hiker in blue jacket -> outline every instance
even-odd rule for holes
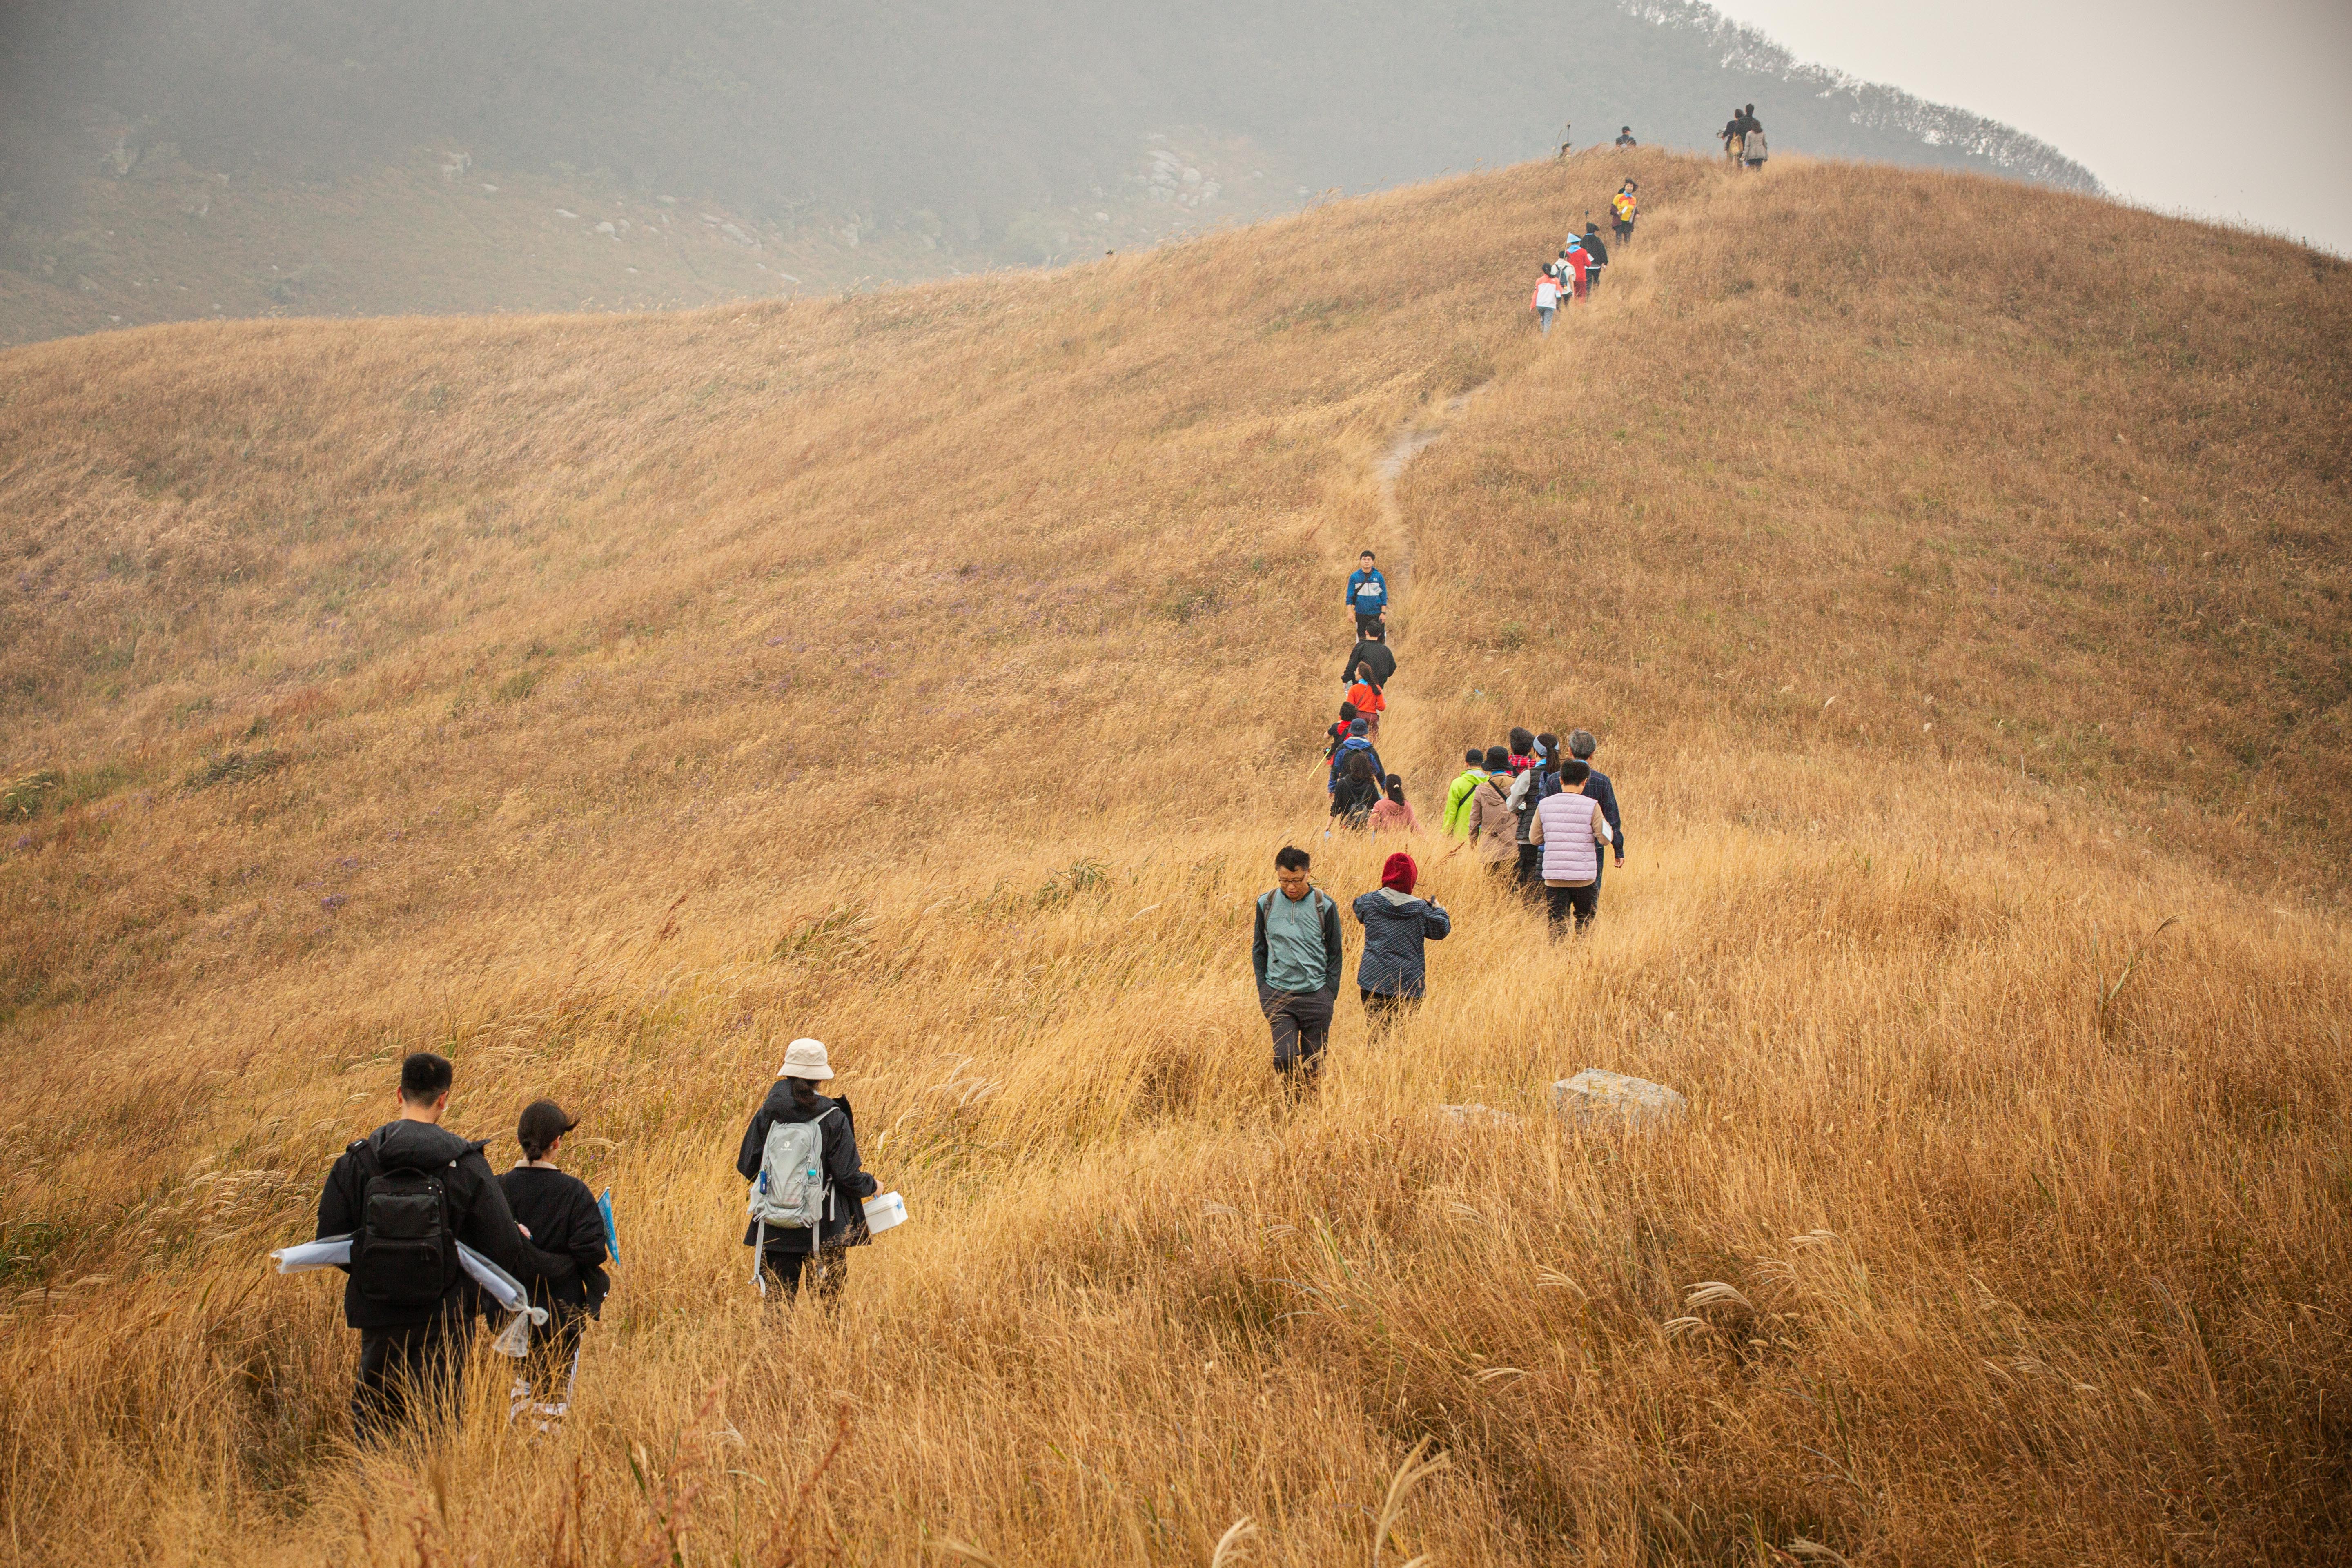
[[[1334,751],[1327,778],[1327,794],[1336,793],[1339,779],[1350,757],[1359,752],[1367,754],[1374,777],[1384,778],[1387,773],[1367,734],[1369,725],[1362,717],[1349,720],[1348,734]]]
[[[1360,553],[1358,569],[1348,579],[1345,598],[1355,616],[1357,634],[1360,639],[1373,636],[1383,624],[1389,599],[1389,590],[1384,577],[1375,564],[1374,552],[1368,548]]]

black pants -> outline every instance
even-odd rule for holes
[[[575,1358],[583,1338],[588,1315],[583,1308],[560,1303],[551,1307],[549,1322],[530,1329],[529,1352],[518,1371],[517,1382],[523,1386],[520,1392],[535,1403],[559,1406],[568,1403]]]
[[[1380,615],[1375,614],[1368,616],[1360,612],[1355,616],[1358,638],[1361,640],[1370,637],[1374,632],[1381,629],[1383,625]]]
[[[1594,268],[1588,270],[1587,289],[1588,296],[1596,295],[1601,281],[1603,268]]]
[[[819,1300],[830,1306],[837,1300],[846,1282],[846,1247],[827,1245],[812,1253],[785,1252],[772,1247],[763,1253],[766,1275],[782,1285],[781,1298],[772,1291],[770,1299],[788,1301],[795,1299],[805,1278]]]
[[[1260,986],[1259,1005],[1271,1027],[1275,1067],[1287,1086],[1312,1087],[1319,1073],[1334,1012],[1336,994],[1327,991],[1306,994],[1286,994]]]
[[[1543,850],[1541,846],[1522,843],[1517,846],[1517,855],[1514,877],[1515,883],[1523,894],[1532,901],[1541,900],[1544,883],[1541,873]]]
[[[1360,994],[1366,1013],[1369,1037],[1376,1040],[1417,1010],[1422,1001],[1422,996],[1381,994],[1360,988]]]
[[[1621,223],[1612,226],[1617,243],[1622,247],[1629,243],[1633,231],[1633,225]]]
[[[1599,881],[1580,887],[1546,886],[1544,889],[1552,934],[1557,937],[1572,912],[1576,931],[1580,932],[1591,924],[1597,908]]]
[[[444,1401],[453,1405],[461,1389],[465,1359],[473,1321],[444,1314],[418,1326],[362,1330],[360,1370],[352,1405],[355,1436],[363,1446],[376,1444],[404,1426],[421,1424]]]

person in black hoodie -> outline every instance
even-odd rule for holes
[[[397,1098],[401,1117],[349,1145],[330,1172],[320,1201],[317,1234],[322,1239],[358,1233],[367,1215],[370,1185],[380,1178],[428,1178],[441,1189],[441,1220],[448,1234],[520,1279],[571,1279],[577,1272],[573,1259],[533,1247],[518,1227],[502,1188],[482,1155],[483,1143],[464,1139],[438,1126],[447,1108],[454,1075],[450,1062],[431,1052],[415,1052],[404,1059]],[[450,1247],[438,1277],[396,1281],[398,1300],[385,1300],[373,1270],[366,1280],[348,1264],[344,1308],[347,1323],[361,1332],[361,1363],[352,1406],[355,1434],[362,1443],[373,1443],[441,1398],[457,1394],[476,1307],[475,1289]]]
[[[609,1257],[603,1215],[590,1189],[578,1178],[562,1172],[552,1161],[564,1135],[578,1124],[554,1102],[541,1099],[524,1108],[516,1136],[525,1160],[499,1177],[515,1217],[536,1247],[572,1258],[577,1271],[571,1279],[524,1277],[534,1304],[549,1310],[549,1321],[530,1330],[530,1351],[513,1392],[513,1414],[532,1404],[542,1426],[568,1413],[569,1394],[586,1319],[598,1316],[610,1282],[603,1268]]]
[[[814,1229],[767,1227],[758,1269],[782,1282],[786,1299],[795,1298],[806,1273],[821,1300],[835,1300],[845,1282],[845,1248],[869,1243],[861,1201],[879,1191],[877,1181],[863,1170],[856,1141],[853,1112],[847,1100],[823,1096],[815,1086],[835,1077],[823,1042],[805,1038],[791,1042],[777,1078],[751,1120],[739,1151],[738,1172],[748,1183],[759,1180],[770,1129],[779,1122],[820,1121],[824,1168],[829,1193],[828,1211]],[[761,1229],[756,1219],[747,1224],[743,1245],[760,1245]]]
[[[1374,686],[1385,686],[1394,676],[1398,665],[1395,655],[1386,643],[1384,626],[1376,623],[1360,635],[1343,668],[1341,678],[1343,683],[1353,679],[1354,672],[1367,664],[1372,668]]]

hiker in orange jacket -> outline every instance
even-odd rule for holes
[[[1368,663],[1359,664],[1355,671],[1355,682],[1348,689],[1347,700],[1366,721],[1368,738],[1377,738],[1381,715],[1386,705],[1381,689],[1375,681],[1375,673]]]

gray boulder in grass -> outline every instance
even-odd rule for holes
[[[1598,1130],[1620,1127],[1644,1128],[1665,1123],[1687,1110],[1687,1099],[1675,1090],[1645,1079],[1596,1069],[1585,1069],[1572,1078],[1555,1082],[1551,1092],[1555,1111],[1572,1127]]]

